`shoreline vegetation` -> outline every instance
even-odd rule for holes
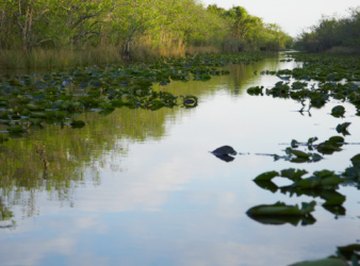
[[[360,54],[360,7],[350,9],[349,16],[341,18],[331,17],[323,17],[318,24],[313,26],[309,32],[304,32],[296,39],[294,47],[299,50],[312,53],[322,53],[324,52],[334,54]]]
[[[290,48],[292,44],[292,38],[281,30],[278,25],[265,23],[261,18],[249,14],[243,7],[237,6],[227,10],[214,5],[206,7],[194,0],[175,1],[171,0],[104,0],[86,1],[72,0],[66,1],[44,0],[13,0],[0,2],[0,70],[21,69],[35,70],[42,69],[62,69],[75,66],[100,65],[113,63],[144,62],[153,61],[161,57],[181,57],[203,53],[236,53],[246,51],[277,51]]]

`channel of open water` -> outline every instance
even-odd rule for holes
[[[342,151],[329,156],[317,163],[298,164],[257,155],[256,153],[282,154],[293,138],[303,142],[316,135],[321,141],[337,134],[335,128],[338,123],[352,122],[346,142],[360,142],[360,124],[354,107],[346,104],[346,118],[340,119],[328,115],[337,101],[330,102],[323,109],[311,109],[310,113],[299,113],[301,104],[292,100],[275,99],[270,96],[255,97],[245,93],[248,87],[258,85],[271,86],[280,80],[275,76],[255,75],[253,71],[272,70],[295,67],[295,62],[280,62],[278,58],[271,58],[251,65],[229,66],[230,75],[215,77],[208,81],[174,82],[160,89],[180,94],[192,94],[199,97],[199,106],[192,109],[173,108],[155,111],[120,109],[106,116],[90,113],[82,115],[87,124],[83,129],[72,129],[50,126],[23,138],[11,140],[0,147],[1,170],[0,199],[1,211],[10,217],[0,224],[0,265],[228,265],[287,265],[301,260],[322,258],[335,254],[336,247],[356,243],[360,238],[360,213],[358,191],[354,186],[342,186],[339,192],[346,196],[346,215],[335,215],[322,207],[323,200],[317,198],[316,211],[312,214],[317,221],[311,225],[292,224],[272,225],[260,223],[248,217],[245,211],[254,206],[282,201],[289,205],[314,200],[307,196],[295,197],[262,189],[252,181],[256,176],[266,171],[294,168],[305,169],[310,172],[327,169],[339,172],[350,166],[350,158],[359,152],[360,145],[345,145]],[[209,152],[223,145],[230,145],[239,153],[232,162],[224,162]],[[51,163],[45,170],[38,151],[43,148]],[[286,185],[283,180],[274,179],[277,184]]]

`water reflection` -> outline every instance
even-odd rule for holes
[[[308,258],[324,257],[331,253],[334,246],[349,243],[358,227],[357,210],[357,191],[350,187],[341,188],[340,193],[347,196],[346,204],[347,216],[334,220],[333,215],[316,207],[316,226],[295,227],[288,223],[281,226],[265,225],[255,222],[246,215],[246,210],[261,203],[283,200],[293,205],[312,198],[306,194],[292,199],[281,193],[274,194],[257,187],[251,179],[264,171],[289,167],[290,162],[282,161],[274,163],[271,157],[247,155],[238,157],[229,165],[208,153],[217,146],[230,145],[237,151],[253,154],[260,152],[278,153],[282,148],[279,144],[292,138],[304,139],[313,134],[326,139],[330,128],[336,126],[334,119],[323,116],[328,110],[315,110],[311,119],[293,112],[298,106],[290,101],[248,97],[243,91],[249,86],[261,84],[265,86],[274,84],[278,78],[255,75],[255,71],[279,67],[271,60],[241,69],[231,66],[232,75],[217,77],[207,82],[177,82],[162,88],[181,94],[191,94],[200,96],[199,106],[194,109],[164,109],[153,111],[121,109],[107,116],[84,114],[87,126],[79,130],[51,127],[33,133],[29,138],[11,140],[0,148],[1,198],[5,207],[12,212],[17,227],[0,231],[0,257],[4,265],[249,265],[285,265]],[[331,166],[335,170],[342,170],[349,166],[347,158],[357,150],[348,145],[344,151],[318,163],[304,166],[309,172]],[[360,128],[354,124],[351,141],[355,140]],[[266,185],[270,191],[275,187]]]
[[[175,124],[177,120],[181,119],[182,115],[191,110],[171,109],[162,109],[155,112],[144,110],[133,110],[125,109],[120,109],[109,115],[105,116],[93,113],[89,113],[80,118],[86,120],[87,127],[77,130],[66,128],[61,129],[56,126],[51,126],[33,133],[27,138],[12,140],[0,147],[0,157],[1,165],[0,174],[1,178],[0,183],[2,199],[9,206],[21,204],[25,204],[26,216],[32,216],[38,212],[35,201],[37,191],[47,191],[60,200],[69,200],[76,184],[89,182],[89,177],[93,184],[100,184],[99,167],[110,162],[113,168],[120,167],[116,163],[112,163],[107,153],[120,154],[126,157],[128,147],[131,143],[160,140],[166,133],[167,123]],[[161,87],[162,91],[168,89],[179,95],[185,95],[190,94],[202,97],[206,95],[213,95],[223,84],[235,83],[230,88],[239,88],[242,82],[253,78],[253,69],[264,68],[264,64],[273,64],[278,61],[274,59],[266,63],[259,63],[249,66],[229,66],[232,75],[212,78],[209,82],[191,82],[189,86],[182,82],[175,82],[169,87]]]

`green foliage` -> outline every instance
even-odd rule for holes
[[[296,44],[297,48],[312,52],[332,51],[339,52],[360,52],[359,48],[360,46],[360,8],[355,8],[351,10],[349,17],[339,19],[333,18],[323,18],[318,25],[312,27],[311,32],[303,32],[299,37]]]
[[[307,203],[303,201],[301,208],[297,205],[286,205],[285,203],[279,202],[269,205],[259,205],[251,208],[247,211],[247,215],[251,218],[261,223],[266,224],[275,224],[277,225],[282,224],[289,223],[293,225],[297,225],[301,220],[302,225],[306,225],[315,223],[316,221],[314,217],[311,214],[315,209],[316,202],[314,201]]]
[[[250,15],[243,7],[234,7],[228,10],[213,6],[206,8],[194,0],[175,1],[171,0],[71,0],[67,1],[43,0],[9,0],[0,2],[0,50],[22,50],[31,62],[31,53],[37,49],[63,49],[80,51],[99,47],[103,49],[110,47],[117,47],[117,53],[126,60],[142,58],[146,56],[184,56],[191,47],[213,47],[216,51],[264,50],[276,50],[285,48],[289,43],[290,39],[278,26],[264,24],[261,18]]]

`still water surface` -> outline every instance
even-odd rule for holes
[[[293,167],[313,171],[325,169],[342,171],[350,165],[350,158],[359,152],[360,145],[347,145],[342,152],[329,156],[317,163],[299,165],[281,161],[274,162],[272,157],[257,156],[253,153],[281,153],[292,139],[303,141],[316,135],[322,141],[336,134],[335,128],[338,123],[353,122],[349,129],[352,135],[345,139],[349,142],[360,142],[360,126],[353,107],[346,105],[347,113],[346,119],[334,118],[328,114],[336,102],[329,103],[321,110],[312,110],[311,115],[298,113],[302,105],[294,101],[250,96],[245,92],[248,87],[258,85],[270,86],[279,81],[278,77],[254,75],[255,70],[290,68],[295,63],[281,63],[276,59],[270,59],[248,66],[230,66],[230,76],[216,77],[206,82],[175,82],[162,88],[180,94],[193,94],[199,97],[199,107],[192,109],[163,109],[155,111],[120,109],[109,115],[86,114],[87,127],[79,130],[50,127],[34,133],[27,138],[13,140],[0,147],[1,172],[1,209],[13,212],[11,220],[1,222],[0,237],[0,265],[250,265],[287,265],[301,260],[322,258],[334,254],[337,246],[355,243],[360,239],[360,213],[358,191],[355,187],[342,187],[339,192],[346,195],[346,215],[338,217],[322,208],[320,199],[313,214],[317,221],[314,225],[264,225],[249,218],[245,213],[249,208],[261,204],[272,204],[280,200],[290,204],[313,200],[309,197],[291,197],[278,193],[273,194],[258,187],[252,180],[262,172]],[[208,152],[222,145],[230,145],[241,153],[250,153],[250,155],[238,155],[233,162],[225,163]],[[50,164],[45,170],[37,149],[43,149]]]

